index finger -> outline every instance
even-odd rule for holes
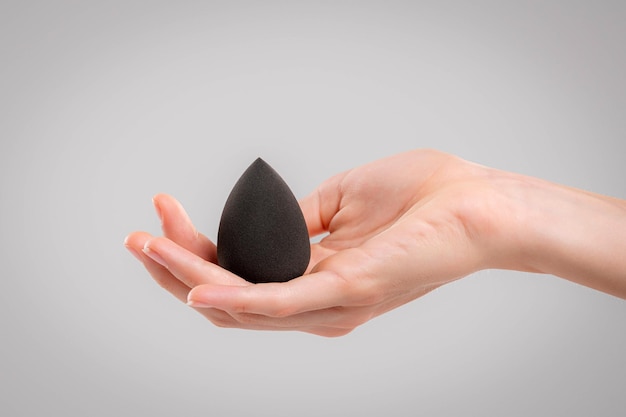
[[[248,283],[241,278],[211,262],[207,261],[165,237],[155,237],[145,242],[143,249],[143,253],[152,258],[155,262],[159,263],[169,271],[176,278],[191,288],[195,286],[213,282],[228,285],[247,285]]]
[[[216,248],[215,244],[197,230],[180,202],[171,196],[161,193],[153,196],[153,203],[161,220],[163,233],[166,237],[206,260],[213,262],[217,262]]]

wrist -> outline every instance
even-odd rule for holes
[[[623,255],[626,251],[626,206],[623,201],[524,176],[513,176],[504,192],[506,216],[500,219],[507,223],[502,226],[505,235],[501,237],[500,263],[503,268],[555,275],[615,295],[626,297],[626,262]]]

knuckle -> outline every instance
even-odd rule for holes
[[[247,313],[249,309],[245,301],[241,300],[235,300],[230,308],[228,308],[228,311],[233,313],[234,314],[245,314]]]
[[[297,313],[298,311],[297,305],[295,305],[289,300],[291,299],[289,291],[281,291],[275,293],[267,299],[267,305],[264,314],[270,317],[277,318],[284,318],[289,317]]]
[[[384,300],[384,293],[376,279],[364,274],[355,278],[347,278],[344,276],[337,274],[341,279],[340,290],[353,305],[363,306],[376,305],[380,303]]]
[[[385,280],[381,280],[379,276],[372,270],[372,255],[363,250],[356,248],[352,250],[351,257],[359,261],[350,263],[350,269],[346,269],[343,265],[337,264],[329,264],[327,272],[331,273],[335,288],[345,301],[347,306],[358,306],[375,305],[384,301],[385,295],[384,286]]]

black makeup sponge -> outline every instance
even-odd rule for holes
[[[289,187],[276,171],[259,157],[249,167],[242,175],[233,188],[225,204],[219,226],[217,248],[218,264],[224,268],[253,283],[270,282],[284,282],[302,275],[307,268],[310,258],[310,242],[304,216],[296,199]]]

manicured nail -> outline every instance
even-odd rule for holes
[[[159,254],[150,248],[145,246],[143,249],[143,252],[154,261],[166,268],[168,268],[167,264],[160,254]]]
[[[209,308],[212,307],[208,304],[194,300],[188,300],[186,304],[191,307],[198,308]]]
[[[155,198],[153,196],[152,200],[155,210],[158,217],[162,224],[163,219],[162,218],[162,214],[161,209]]]

